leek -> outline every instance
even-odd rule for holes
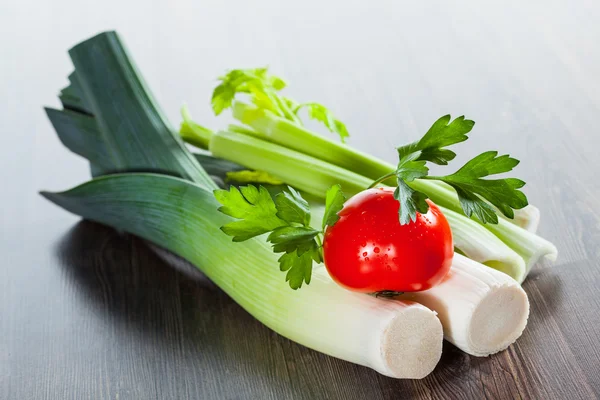
[[[432,311],[416,303],[382,299],[348,291],[335,284],[322,269],[315,273],[310,284],[301,290],[293,292],[273,267],[277,264],[276,257],[261,238],[233,244],[219,229],[229,219],[216,211],[218,204],[211,192],[194,183],[163,175],[143,174],[119,174],[99,178],[63,193],[42,193],[46,198],[69,211],[88,219],[112,226],[143,238],[184,258],[196,266],[239,304],[264,324],[284,336],[304,345],[335,357],[370,367],[385,375],[400,378],[422,378],[431,372],[441,357],[442,329],[440,322]]]

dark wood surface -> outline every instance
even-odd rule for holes
[[[0,85],[1,123],[0,173],[2,180],[0,220],[0,399],[414,399],[595,399],[600,393],[600,238],[598,132],[600,105],[600,9],[596,2],[503,2],[493,6],[422,2],[327,2],[312,0],[292,4],[276,0],[255,2],[126,2],[110,0],[86,8],[79,2],[23,2],[0,5]],[[526,194],[542,211],[540,234],[557,244],[560,258],[554,265],[538,264],[524,285],[532,305],[529,325],[523,336],[506,351],[488,358],[472,358],[446,342],[441,362],[430,376],[420,381],[388,379],[368,369],[322,355],[282,338],[259,323],[220,291],[188,278],[166,265],[139,240],[93,223],[83,222],[41,199],[38,189],[61,190],[88,179],[87,164],[61,147],[42,111],[42,105],[57,105],[56,95],[70,71],[66,48],[98,31],[113,28],[120,30],[153,90],[174,123],[179,123],[178,106],[186,100],[197,118],[214,128],[222,124],[209,114],[208,100],[214,77],[227,68],[268,64],[291,82],[290,92],[300,99],[315,99],[331,106],[350,128],[353,146],[392,160],[393,146],[418,137],[440,114],[465,114],[477,122],[470,141],[462,147],[463,158],[493,147],[523,160],[517,174],[527,181]]]

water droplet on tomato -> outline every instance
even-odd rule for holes
[[[363,252],[362,254],[365,258],[366,257],[368,253],[367,252]]]
[[[367,257],[366,256],[365,261],[370,261],[369,257]]]
[[[379,247],[376,247],[372,250],[376,253],[379,253],[380,251]]]

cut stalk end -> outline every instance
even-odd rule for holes
[[[503,285],[490,289],[487,295],[482,298],[475,306],[468,330],[468,338],[473,354],[477,356],[486,356],[504,350],[520,337],[526,326],[529,313],[529,304],[527,296],[521,288],[515,285]]]
[[[381,352],[387,371],[381,373],[389,376],[399,378],[420,379],[431,373],[441,358],[443,333],[442,327],[435,313],[424,306],[406,308],[391,320],[382,334],[381,343]]]
[[[458,254],[455,254],[452,268],[442,283],[426,291],[404,294],[399,298],[416,301],[437,312],[444,329],[444,337],[456,346],[467,353],[476,356],[487,356],[505,349],[520,337],[526,326],[529,313],[529,302],[525,292],[516,281],[507,275],[476,262]]]

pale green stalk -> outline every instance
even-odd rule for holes
[[[317,158],[375,180],[395,170],[395,166],[391,164],[341,143],[315,133],[265,110],[259,110],[255,107],[241,102],[236,102],[233,106],[233,116],[254,129],[250,134]],[[412,187],[427,194],[435,202],[462,214],[462,210],[455,191],[442,182],[427,180],[418,180],[411,183]],[[540,215],[530,208],[522,212],[516,210],[514,219],[505,219],[511,223],[516,223],[520,226],[535,231]],[[387,183],[393,184],[393,180],[388,180]]]
[[[336,184],[340,183],[345,193],[356,193],[362,190],[368,179],[347,170],[284,147],[247,135],[230,132],[219,131],[211,137],[210,150],[213,155],[242,165],[250,169],[264,171],[292,186],[309,194],[323,198],[327,189]]]
[[[212,135],[211,131],[199,125],[193,121],[189,112],[187,105],[184,105],[181,109],[181,113],[183,120],[180,130],[180,135],[184,141],[191,144],[196,147],[203,149],[207,149]]]

